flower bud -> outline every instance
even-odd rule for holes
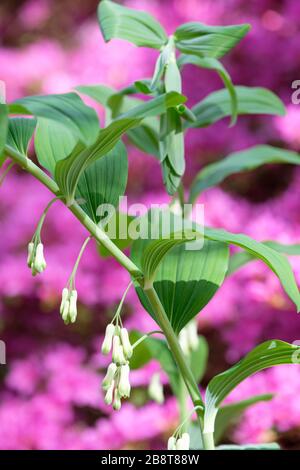
[[[114,410],[119,411],[121,408],[121,397],[119,393],[118,388],[115,392],[114,396],[113,407]]]
[[[128,332],[126,328],[121,328],[120,332],[121,340],[123,348],[124,353],[126,358],[129,359],[131,358],[133,351],[133,349],[130,342]]]
[[[31,241],[28,245],[28,251],[27,264],[30,269],[31,267],[31,266],[33,259],[33,255],[34,243],[32,242]]]
[[[151,398],[158,403],[161,404],[164,402],[164,398],[163,387],[160,380],[160,376],[158,372],[152,376],[148,389],[148,391],[150,398]]]
[[[103,354],[107,355],[111,351],[114,333],[115,333],[115,327],[112,323],[108,324],[106,328],[104,340],[102,344],[102,348],[101,349]]]
[[[34,267],[37,272],[40,273],[44,271],[46,267],[46,263],[43,252],[43,245],[42,243],[38,243],[36,250],[34,262]]]
[[[114,391],[115,381],[113,380],[111,384],[106,393],[104,400],[107,405],[111,405],[113,400],[113,395]]]
[[[167,449],[170,450],[176,450],[176,440],[174,436],[171,436],[168,440],[168,442]]]
[[[120,338],[119,336],[114,336],[113,341],[113,351],[112,358],[114,363],[121,365],[125,365],[127,362],[125,358],[123,350],[123,346],[121,345]]]
[[[68,299],[69,295],[69,290],[66,288],[65,287],[62,291],[62,298],[60,306],[60,314],[62,314],[64,310],[65,304],[65,303]]]
[[[71,292],[70,297],[69,316],[71,323],[75,323],[77,316],[77,292],[74,288]]]
[[[176,443],[176,450],[187,450],[185,449],[184,440],[183,442],[182,438],[179,438]]]
[[[65,323],[68,324],[69,322],[69,312],[70,304],[69,300],[66,300],[64,304],[63,312],[62,313],[62,317]]]
[[[121,397],[129,397],[130,395],[131,388],[129,378],[130,369],[128,364],[121,366],[120,374],[120,378],[118,388],[119,393]]]
[[[183,433],[181,438],[184,444],[185,448],[182,450],[189,450],[190,444],[190,437],[188,433]]]
[[[121,344],[120,341],[120,337],[118,336],[114,336],[113,339],[113,344],[112,359],[114,363],[119,363],[119,352]]]
[[[107,372],[102,382],[102,386],[103,390],[107,391],[109,387],[110,387],[115,375],[117,368],[116,364],[112,363],[108,366]]]

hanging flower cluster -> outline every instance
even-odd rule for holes
[[[40,273],[41,273],[45,270],[47,265],[46,262],[44,255],[44,249],[43,245],[41,241],[34,238],[34,240],[29,243],[28,246],[28,251],[27,264],[30,269],[31,269],[33,277],[34,276],[35,276]]]
[[[179,437],[175,437],[175,435],[171,436],[168,441],[168,450],[189,450],[190,444],[190,438],[189,434],[185,432]]]
[[[130,395],[131,388],[129,379],[130,369],[128,360],[131,358],[133,351],[129,338],[128,332],[126,328],[110,323],[106,328],[105,337],[102,346],[102,353],[106,355],[112,351],[112,362],[108,367],[106,375],[102,382],[102,387],[105,392],[105,402],[108,406],[112,404],[115,410],[120,410],[121,406],[121,398],[128,398]]]

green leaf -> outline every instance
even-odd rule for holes
[[[295,304],[298,312],[300,309],[300,297],[299,292],[292,269],[287,259],[280,253],[270,247],[251,238],[243,234],[235,234],[222,230],[212,229],[205,227],[204,237],[216,241],[235,245],[247,251],[257,258],[262,260],[278,277],[286,293]]]
[[[277,163],[300,164],[300,155],[294,152],[283,149],[265,145],[260,145],[249,149],[233,153],[221,160],[205,167],[199,172],[194,181],[191,188],[190,201],[195,201],[199,194],[207,188],[217,185],[230,175],[244,171],[249,171],[265,164]]]
[[[162,162],[161,164],[163,177],[163,183],[165,187],[168,194],[172,196],[176,193],[180,184],[181,180],[181,176],[178,176],[171,165],[168,158],[165,158]]]
[[[198,383],[200,383],[205,373],[207,365],[208,357],[208,344],[204,336],[198,336],[199,341],[197,349],[191,352],[190,357],[190,365],[196,381]]]
[[[65,94],[60,94],[33,96],[26,97],[18,100],[9,105],[9,111],[13,114],[33,115],[37,117],[49,119],[64,126],[68,130],[78,139],[87,144],[91,144],[96,139],[99,129],[99,124],[96,112],[91,108],[85,105],[79,96],[75,93],[69,93]]]
[[[109,221],[112,227],[115,227],[115,232],[116,236],[111,236],[110,232],[108,234],[113,240],[115,245],[120,249],[123,250],[129,247],[132,243],[132,239],[128,231],[129,224],[136,218],[134,217],[122,212],[116,211],[112,216]],[[106,257],[112,256],[110,252],[101,244],[98,247],[101,256]],[[107,225],[103,228],[106,232]],[[120,237],[120,232],[122,233],[122,237]]]
[[[234,424],[238,421],[245,410],[251,406],[260,402],[266,401],[270,401],[274,396],[273,394],[265,394],[259,395],[241,401],[228,404],[220,408],[217,415],[215,423],[214,441],[217,443],[220,441],[228,427]]]
[[[185,96],[177,92],[169,92],[147,101],[121,114],[120,114],[119,118],[145,118],[152,117],[160,115],[164,113],[171,108],[175,108],[180,105],[185,103],[187,99]]]
[[[143,253],[141,261],[141,266],[146,280],[152,283],[154,280],[157,271],[160,265],[165,257],[174,247],[196,239],[197,235],[195,231],[189,230],[184,231],[180,231],[170,234],[167,239],[162,238],[158,240],[151,241],[146,247]],[[204,238],[200,233],[198,238]]]
[[[151,155],[158,159],[160,158],[159,149],[159,124],[157,119],[151,118],[151,121],[144,124],[136,128],[132,129],[127,132],[127,135],[131,143],[137,148],[146,154]]]
[[[197,55],[201,57],[210,57],[219,58],[223,56],[242,40],[242,38],[246,35],[250,28],[250,25],[244,24],[229,26],[210,26],[197,22],[191,22],[181,25],[175,32],[175,40],[176,46],[182,53]]]
[[[229,268],[227,274],[228,275],[232,274],[247,263],[256,259],[251,253],[243,251],[232,254],[230,258]],[[295,244],[287,245],[272,241],[266,241],[262,243],[280,253],[288,255],[296,255],[294,256],[300,255],[300,244]]]
[[[6,105],[4,104],[0,104],[0,157],[2,154],[2,152],[6,143],[7,134],[8,130],[8,109]]]
[[[214,58],[202,58],[197,56],[191,55],[186,55],[184,54],[179,57],[178,61],[178,65],[181,67],[187,64],[192,64],[202,68],[208,69],[216,71],[219,75],[224,84],[228,91],[231,102],[231,125],[234,125],[237,119],[238,106],[238,102],[236,92],[230,76],[221,62]]]
[[[77,86],[75,89],[80,93],[86,95],[90,97],[104,106],[108,106],[108,101],[115,93],[116,95],[116,90],[110,87],[103,85],[90,85],[86,86]]]
[[[39,163],[52,174],[54,174],[57,162],[62,160],[69,156],[78,141],[72,133],[58,122],[53,121],[43,118],[38,118],[37,123],[37,127],[34,140],[36,153]]]
[[[94,163],[85,170],[80,177],[76,192],[76,199],[83,209],[96,224],[104,217],[108,214],[99,212],[101,204],[108,204],[116,208],[119,204],[119,197],[123,195],[126,189],[128,174],[128,161],[126,148],[122,142],[118,142],[116,146],[99,160]]]
[[[204,432],[209,433],[213,433],[216,418],[219,406],[234,388],[244,380],[257,372],[276,365],[285,364],[299,363],[299,359],[300,347],[278,340],[272,340],[263,343],[255,348],[238,363],[226,371],[214,377],[209,383],[206,392],[205,401]]]
[[[57,163],[55,171],[55,179],[65,197],[68,205],[73,204],[76,188],[81,174],[93,163],[113,149],[123,134],[140,125],[143,119],[163,113],[170,107],[176,106],[186,99],[178,93],[168,93],[148,101],[130,110],[108,126],[100,131],[96,140],[90,147],[86,147],[79,143],[71,153],[69,157]]]
[[[23,155],[27,156],[29,144],[34,132],[36,125],[36,120],[31,118],[10,118],[9,121],[7,139],[7,144],[12,148],[16,150]]]
[[[130,369],[137,369],[142,367],[150,361],[150,360],[155,359],[159,362],[162,368],[168,376],[170,384],[175,395],[178,395],[180,385],[180,377],[178,369],[168,346],[165,340],[158,339],[158,338],[149,337],[137,346],[131,359],[130,360]],[[132,331],[130,334],[130,340],[132,344],[143,336],[142,334],[136,331]]]
[[[235,90],[237,95],[238,105],[237,115],[245,115],[252,114],[257,115],[261,114],[278,115],[283,116],[285,113],[285,109],[283,103],[275,94],[268,90],[263,88],[255,88],[239,86],[235,86]],[[191,109],[197,118],[197,122],[193,124],[189,124],[189,127],[206,127],[226,117],[231,115],[231,97],[227,89],[223,89],[210,94],[203,100]]]
[[[128,8],[117,4],[108,0],[104,0],[100,2],[98,9],[98,19],[103,36],[106,42],[107,42],[114,38],[123,39],[132,43],[137,46],[154,48],[159,49],[169,40],[162,26],[152,16],[145,12]]]
[[[185,160],[184,137],[181,119],[179,115],[175,109],[170,109],[161,117],[160,134],[160,140],[159,144],[160,152],[160,160],[166,164],[163,167],[163,177],[166,188],[169,194],[173,195],[177,190],[185,170]]]
[[[105,107],[107,111],[109,120],[113,117],[117,117],[116,109],[113,109],[111,100],[115,95],[119,95],[121,98],[118,111],[121,114],[143,103],[141,100],[134,98],[130,98],[126,96],[118,94],[118,92],[112,88],[100,85],[94,85],[92,86],[80,86],[75,88],[81,93],[90,97]],[[129,130],[127,133],[128,138],[133,145],[148,155],[152,155],[159,159],[159,150],[158,141],[159,125],[157,117],[149,117],[143,121],[139,127]]]
[[[165,309],[167,315],[176,333],[177,333],[208,303],[224,280],[228,262],[228,248],[225,244],[206,241],[202,249],[192,250],[186,250],[184,245],[180,245],[172,249],[161,261],[155,275],[154,287]],[[150,210],[148,214],[139,220],[141,233],[151,234],[151,238],[138,238],[133,243],[131,253],[132,260],[141,268],[142,260],[146,249],[149,244],[155,243],[155,239],[161,238],[171,233],[179,230],[178,225],[182,223],[182,219],[167,211]],[[143,305],[155,320],[155,315],[141,288],[137,287],[137,292]],[[170,218],[170,224],[166,223]]]

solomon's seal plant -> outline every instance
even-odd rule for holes
[[[18,165],[46,186],[54,196],[46,208],[28,248],[28,263],[33,275],[43,272],[46,266],[41,238],[41,231],[48,209],[59,198],[86,229],[88,237],[81,250],[67,285],[63,290],[60,312],[65,323],[75,322],[77,314],[76,274],[85,246],[91,238],[98,245],[100,255],[105,249],[129,274],[133,285],[142,304],[158,325],[158,330],[142,335],[135,331],[129,333],[122,323],[121,313],[126,291],[114,317],[107,326],[101,352],[112,357],[102,384],[106,403],[116,410],[121,409],[121,400],[130,397],[130,370],[141,366],[154,357],[168,376],[171,388],[179,403],[181,423],[167,444],[169,449],[178,450],[191,448],[214,449],[220,436],[220,420],[233,414],[258,401],[270,399],[270,396],[260,396],[222,408],[223,401],[236,386],[253,373],[275,365],[297,363],[299,346],[272,339],[258,346],[236,365],[216,376],[208,383],[204,400],[198,386],[205,370],[207,346],[203,337],[198,334],[195,317],[205,307],[228,276],[243,264],[256,257],[266,264],[278,278],[291,301],[300,309],[300,296],[293,272],[285,255],[290,248],[271,241],[262,243],[245,235],[201,226],[191,219],[192,210],[185,211],[185,202],[192,207],[207,188],[218,184],[233,173],[250,170],[266,163],[300,164],[300,157],[297,153],[266,145],[258,146],[232,154],[204,168],[195,177],[190,188],[184,188],[182,180],[186,168],[185,138],[191,128],[203,128],[229,116],[231,125],[235,124],[239,115],[256,114],[283,115],[285,111],[281,100],[266,89],[233,85],[230,75],[220,61],[248,33],[249,25],[211,26],[196,22],[181,25],[169,37],[161,25],[149,14],[124,7],[109,0],[101,0],[98,11],[100,28],[106,42],[117,38],[158,51],[153,77],[144,78],[121,90],[101,85],[83,85],[69,93],[26,97],[6,104],[4,94],[0,98],[0,167],[8,160],[3,176],[8,174],[7,168]],[[107,207],[118,208],[119,198],[125,194],[128,172],[127,150],[122,140],[126,135],[126,140],[146,154],[154,157],[161,168],[163,185],[172,199],[168,208],[151,210],[139,218],[116,211],[112,218],[135,228],[142,227],[141,237],[117,236],[112,239],[107,235]],[[191,108],[182,92],[182,69],[188,64],[207,69],[219,75],[225,88],[211,93]],[[105,109],[105,126],[100,128],[96,111],[83,103],[80,95],[87,95]],[[152,378],[149,388],[149,396],[161,404],[164,400],[159,373]],[[37,163],[28,157],[28,146],[33,138]],[[232,245],[239,248],[239,252],[231,254],[228,248]],[[123,251],[130,246],[130,257]],[[189,396],[194,408],[189,410]]]

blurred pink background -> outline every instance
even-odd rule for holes
[[[164,448],[166,440],[178,423],[178,411],[174,400],[168,393],[164,406],[149,400],[146,389],[152,374],[160,368],[154,361],[142,369],[132,373],[133,390],[132,399],[123,405],[119,413],[112,413],[103,403],[100,386],[106,363],[101,356],[100,347],[103,331],[129,280],[127,273],[110,259],[101,259],[91,243],[81,262],[77,279],[80,302],[79,318],[75,325],[65,327],[58,312],[60,295],[86,234],[70,213],[59,203],[50,210],[43,233],[48,268],[43,276],[33,279],[26,265],[26,246],[34,231],[37,220],[51,196],[46,189],[18,169],[13,169],[0,190],[0,337],[7,344],[7,366],[0,365],[0,449],[77,449]],[[278,94],[287,105],[287,114],[284,118],[256,117],[241,117],[235,127],[230,129],[225,121],[204,130],[195,130],[189,134],[186,185],[203,164],[252,145],[268,143],[300,151],[300,107],[291,103],[292,81],[300,78],[300,3],[296,0],[166,0],[162,1],[128,0],[125,5],[147,10],[156,16],[171,33],[179,23],[193,20],[214,24],[251,23],[252,29],[242,42],[224,61],[236,84],[268,87]],[[8,101],[30,94],[65,92],[80,84],[107,84],[118,87],[151,75],[157,53],[116,40],[105,46],[96,19],[96,0],[2,0],[0,7],[0,79],[6,81]],[[209,341],[210,348],[209,365],[203,387],[213,374],[223,370],[264,339],[300,340],[300,319],[282,290],[276,277],[258,261],[246,266],[226,281],[211,303],[199,316],[199,328]],[[260,240],[273,239],[285,243],[300,242],[300,169],[287,166],[269,166],[248,174],[229,178],[220,188],[208,190],[202,198],[205,208],[206,223],[234,231],[242,231]],[[250,378],[231,395],[231,401],[266,392],[276,393],[273,401],[254,405],[226,434],[222,442],[262,442],[277,440],[286,449],[300,449],[300,367],[281,366]],[[157,161],[130,148],[130,172],[127,193],[132,201],[150,203],[166,200]],[[185,70],[184,91],[193,103],[223,85],[213,73],[189,67]],[[139,304],[132,290],[126,300],[126,325],[145,331],[152,327],[152,322]],[[300,284],[300,258],[290,257],[291,261]]]

